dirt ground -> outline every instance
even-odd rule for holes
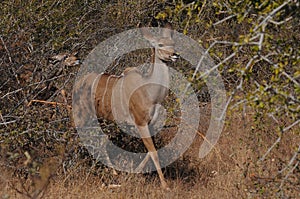
[[[295,168],[292,173],[288,173],[289,168],[283,168],[294,154],[300,138],[294,135],[300,130],[296,128],[284,135],[278,145],[268,154],[264,160],[259,160],[277,139],[273,132],[271,120],[266,122],[262,129],[255,129],[253,122],[249,119],[252,115],[242,115],[235,112],[234,117],[227,117],[227,123],[219,140],[212,151],[203,159],[198,159],[198,153],[199,147],[202,141],[199,135],[187,152],[178,160],[163,170],[171,191],[166,191],[161,189],[159,179],[155,171],[149,174],[133,174],[117,171],[116,175],[111,169],[92,166],[88,167],[84,162],[79,163],[70,170],[64,172],[62,168],[58,168],[43,191],[43,198],[180,198],[184,197],[189,198],[299,198],[299,167]],[[4,198],[24,198],[26,195],[26,189],[30,193],[37,189],[36,186],[27,186],[32,184],[32,179],[26,179],[10,172],[8,168],[3,168],[0,184],[0,195]],[[207,128],[207,119],[204,119],[199,130]],[[285,175],[284,181],[279,176]]]

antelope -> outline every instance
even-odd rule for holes
[[[124,121],[135,126],[148,152],[145,158],[136,169],[138,171],[143,168],[150,157],[154,163],[160,179],[163,188],[169,190],[168,186],[163,175],[160,164],[158,154],[150,134],[149,125],[153,125],[158,118],[160,105],[168,94],[169,78],[169,70],[167,63],[172,61],[176,61],[179,56],[175,51],[173,36],[173,31],[168,23],[163,30],[160,37],[156,37],[145,28],[141,28],[141,32],[144,38],[149,41],[153,48],[152,63],[146,75],[141,73],[137,68],[133,67],[126,68],[121,76],[117,76],[104,73],[100,75],[94,74],[90,74],[84,81],[86,85],[93,85],[94,99],[96,114],[98,118],[103,118],[114,121]],[[77,110],[81,113],[82,111]],[[95,84],[95,79],[97,80]]]

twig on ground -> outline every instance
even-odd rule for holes
[[[48,104],[56,106],[58,105],[61,106],[66,106],[67,108],[71,108],[71,106],[63,103],[56,102],[52,102],[41,100],[31,100],[27,105],[27,106],[31,106],[33,102],[36,102],[41,103]]]

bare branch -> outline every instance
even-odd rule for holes
[[[61,78],[66,76],[70,74],[65,74],[67,75],[62,75],[51,78],[46,80],[41,80],[43,81],[33,83],[28,85],[25,87],[26,88],[37,85],[51,81],[53,81],[53,80]],[[14,94],[23,90],[25,88],[20,88],[19,89],[9,92],[2,96],[0,99],[3,99],[8,96]]]
[[[286,176],[284,178],[281,182],[279,189],[281,190],[284,184],[284,183],[288,178],[293,171],[298,167],[299,161],[297,161],[295,165],[294,165],[292,169],[290,169]]]
[[[261,23],[254,28],[254,32],[258,30],[261,26],[266,24],[271,18],[272,20],[273,15],[274,15],[285,6],[293,0],[289,0],[285,2],[268,14]]]
[[[221,20],[213,24],[213,26],[216,26],[232,18],[236,16],[236,14],[234,14],[229,16],[228,16]]]
[[[283,131],[284,132],[290,129],[294,126],[298,124],[300,121],[300,119],[296,121],[292,124],[287,127],[284,128]]]
[[[296,80],[284,71],[281,73],[285,76],[295,84],[298,86],[300,86],[300,85],[297,80]],[[276,68],[279,68],[278,64],[273,62],[265,56],[261,56],[261,58],[268,62],[268,63],[272,65]]]
[[[17,122],[17,120],[11,120],[13,121],[4,122],[0,123],[0,125],[5,125],[7,128],[7,124],[9,124]]]
[[[280,171],[279,172],[279,173],[283,173],[286,169],[290,167],[296,159],[298,155],[299,152],[300,154],[300,146],[299,144],[298,149],[294,154],[292,158],[290,160],[287,166]]]
[[[19,89],[6,93],[5,95],[0,98],[3,99],[8,96],[12,94],[14,94],[23,90],[23,88],[19,88]]]
[[[280,141],[281,140],[281,136],[280,136],[267,151],[259,160],[259,161],[263,161],[266,157],[272,150]],[[287,127],[282,130],[282,133],[288,130],[299,123],[300,121],[300,120],[297,120],[297,121]]]
[[[200,78],[202,78],[208,75],[213,71],[217,69],[218,67],[226,62],[232,58],[236,55],[236,52],[233,52],[233,53],[220,62],[216,65],[201,75]]]
[[[2,42],[5,49],[8,55],[10,63],[12,63],[12,58],[10,53],[4,41],[2,36],[0,35],[1,42]]]
[[[281,25],[291,20],[292,19],[293,19],[292,15],[291,17],[289,17],[283,20],[278,22],[271,19],[270,18],[269,22],[274,24],[277,25]]]
[[[259,162],[264,161],[264,160],[266,157],[273,149],[281,140],[281,136],[280,136],[267,151],[258,161]]]

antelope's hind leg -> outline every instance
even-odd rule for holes
[[[135,170],[136,171],[134,172],[141,173],[143,169],[144,169],[146,164],[148,161],[150,157],[150,155],[148,152],[143,160]]]

